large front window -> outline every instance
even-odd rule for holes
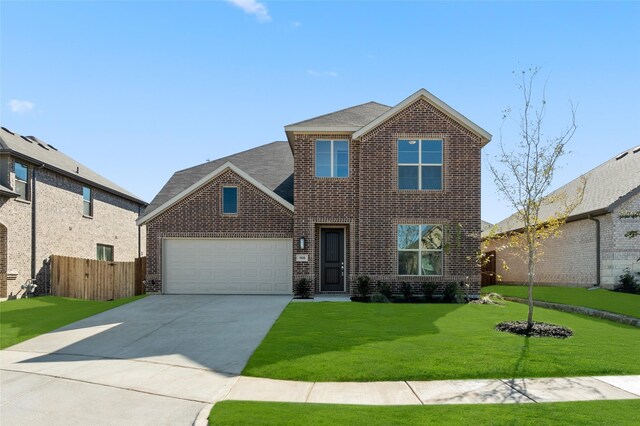
[[[349,163],[349,142],[345,140],[316,140],[315,165],[315,173],[316,177],[332,177],[343,178],[348,177],[349,173],[348,167]]]
[[[28,198],[28,167],[21,163],[16,162],[14,168],[15,166],[15,176],[16,182],[15,189],[18,194],[20,199],[27,200]]]
[[[401,190],[442,190],[443,141],[440,139],[401,139],[397,141],[398,165],[398,188]]]
[[[442,225],[398,225],[398,275],[442,275],[443,261],[443,230]]]

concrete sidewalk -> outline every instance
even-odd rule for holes
[[[603,400],[622,399],[640,399],[640,376],[617,376],[517,379],[461,380],[377,382],[302,382],[266,379],[241,376],[224,399],[231,400],[372,405],[419,405],[442,404],[491,404]]]

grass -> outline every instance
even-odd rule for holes
[[[556,287],[534,286],[534,299],[536,300],[585,307],[640,318],[640,295],[615,292],[603,289],[593,290],[588,290],[584,288]],[[483,294],[494,292],[506,296],[517,297],[526,299],[528,296],[528,287],[519,285],[497,285],[485,287],[481,290]]]
[[[297,303],[290,303],[251,358],[242,374],[250,376],[309,381],[365,381],[577,376],[602,375],[640,374],[637,356],[640,351],[640,329],[596,318],[539,308],[535,309],[534,316],[536,320],[567,326],[573,329],[574,336],[565,340],[549,338],[528,338],[495,331],[495,324],[505,320],[526,319],[526,305],[510,302],[504,307],[484,305],[424,304]]]
[[[139,299],[145,296],[138,296],[108,301],[93,301],[50,296],[45,296],[26,299],[10,300],[0,303],[0,350],[82,319]]]
[[[608,401],[572,402],[533,404],[442,405],[424,406],[361,406],[317,404],[274,403],[258,402],[224,401],[214,405],[209,418],[209,425],[333,425],[340,424],[373,426],[380,425],[537,425],[577,424],[582,425],[637,425],[637,416],[632,413],[640,413],[640,400],[616,400]]]

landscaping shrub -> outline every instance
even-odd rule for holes
[[[374,303],[390,303],[390,300],[384,295],[380,293],[374,293],[371,298],[371,302]]]
[[[378,281],[376,286],[377,288],[377,292],[383,295],[389,300],[391,300],[392,296],[391,288],[389,284],[384,282]]]
[[[421,292],[425,299],[425,301],[429,302],[434,300],[434,295],[437,288],[437,284],[435,283],[423,283],[420,287]]]
[[[614,287],[614,291],[619,292],[635,294],[640,294],[640,285],[636,280],[633,274],[629,268],[625,268],[623,274],[619,278],[619,284]]]
[[[367,298],[369,291],[370,278],[366,275],[362,275],[357,278],[357,290],[359,295],[363,298]]]
[[[410,302],[412,298],[413,294],[412,288],[411,284],[410,284],[406,282],[402,282],[401,285],[401,291],[403,295],[406,302]]]
[[[450,282],[445,285],[443,292],[443,301],[446,303],[460,303],[462,300],[462,291],[459,286],[457,282]]]
[[[311,282],[306,278],[302,278],[296,282],[294,286],[294,294],[296,298],[301,298],[305,299],[310,297],[310,290],[311,292],[310,286]]]

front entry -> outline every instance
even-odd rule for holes
[[[345,261],[344,238],[344,229],[340,228],[321,228],[320,264],[321,280],[320,291],[345,291]]]

